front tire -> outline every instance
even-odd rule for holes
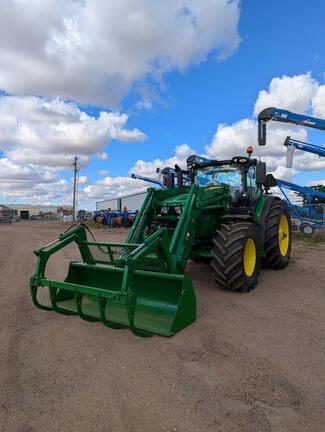
[[[249,222],[240,222],[229,224],[222,224],[217,232],[213,242],[211,266],[214,274],[215,280],[224,290],[246,292],[254,288],[258,281],[258,276],[260,268],[260,262],[258,246],[258,239],[255,230],[255,225]]]

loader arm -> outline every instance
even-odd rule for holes
[[[170,242],[167,238],[167,251],[166,248],[166,239],[162,240],[163,231],[159,230],[155,235],[155,239],[159,238],[164,247],[164,258],[168,264],[167,268],[169,273],[183,273],[187,263],[188,257],[190,253],[193,238],[195,231],[195,224],[201,210],[195,208],[195,201],[197,196],[198,186],[193,184],[188,191],[187,198],[175,229],[170,237]],[[146,228],[154,216],[154,205],[155,197],[159,194],[153,189],[149,189],[144,203],[136,218],[127,238],[127,242],[132,243],[134,242],[150,244],[149,237],[144,241],[144,233]],[[134,251],[134,258],[136,255],[136,251]]]
[[[186,266],[192,243],[195,230],[195,224],[196,220],[193,213],[195,210],[194,205],[198,188],[195,184],[192,184],[188,197],[170,244],[169,251],[176,272],[184,272]]]
[[[110,328],[129,327],[134,334],[141,336],[148,336],[154,334],[169,336],[193,322],[196,316],[196,300],[191,278],[183,274],[190,251],[194,233],[195,221],[193,215],[197,186],[192,184],[192,188],[182,188],[185,204],[175,229],[169,229],[165,226],[160,226],[150,231],[153,224],[160,220],[156,214],[159,209],[159,199],[178,199],[177,191],[158,190],[150,189],[125,243],[87,241],[87,226],[81,225],[74,227],[58,237],[55,241],[34,252],[37,257],[36,272],[29,282],[33,303],[40,309],[51,310],[68,315],[78,315],[83,319],[90,321],[101,321]],[[73,242],[78,246],[83,262],[71,262],[66,277],[63,282],[46,277],[46,266],[51,256]],[[49,304],[42,304],[38,297],[38,290],[43,287],[49,292]]]

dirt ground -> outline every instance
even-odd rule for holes
[[[188,271],[193,277],[198,303],[198,317],[195,323],[172,338],[154,337],[145,339],[136,337],[128,330],[111,330],[99,323],[88,323],[77,317],[69,317],[36,309],[30,299],[28,283],[34,269],[35,259],[32,250],[55,238],[65,227],[58,223],[23,223],[0,227],[0,271],[0,431],[7,432],[85,432],[160,431],[199,432],[325,432],[325,243],[311,244],[296,242],[293,246],[291,265],[283,271],[262,270],[258,287],[249,294],[235,294],[220,290],[214,283],[208,264],[189,264]],[[68,249],[52,263],[52,271],[63,276],[66,263],[75,253]],[[95,230],[97,240],[123,241],[124,231]]]

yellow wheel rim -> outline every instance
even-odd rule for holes
[[[287,253],[289,248],[289,235],[290,237],[289,229],[289,225],[287,217],[284,213],[280,218],[279,229],[279,246],[280,252],[282,256],[286,256]]]
[[[243,258],[244,264],[244,269],[245,273],[248,277],[252,276],[255,270],[256,264],[256,248],[255,243],[252,239],[248,239],[245,244],[244,251],[244,260]]]

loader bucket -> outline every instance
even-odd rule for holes
[[[101,321],[106,325],[113,328],[128,327],[136,334],[143,336],[154,334],[170,336],[192,323],[196,317],[196,300],[191,278],[187,275],[180,275],[142,270],[135,270],[132,279],[131,294],[123,294],[122,287],[126,269],[122,267],[117,267],[100,264],[93,265],[80,262],[71,262],[69,268],[68,274],[64,282],[42,278],[39,285],[49,287],[52,307],[57,312],[67,314],[78,314],[81,318],[91,321]],[[34,304],[37,297],[37,287],[34,293]]]

